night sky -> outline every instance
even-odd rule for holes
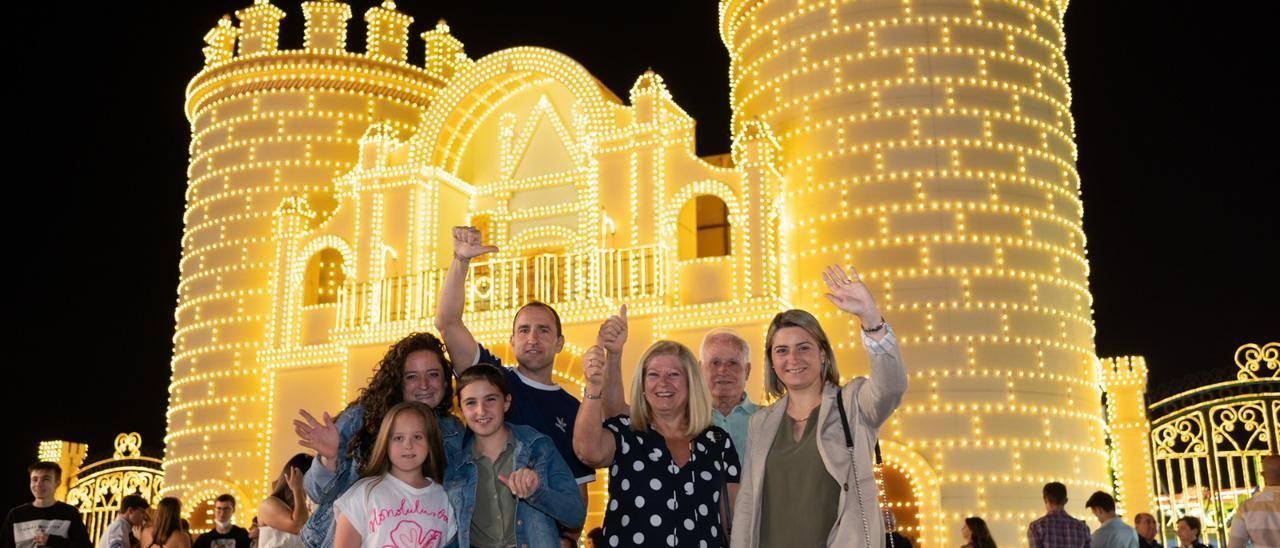
[[[4,126],[17,146],[6,178],[9,294],[18,300],[12,316],[5,412],[17,426],[0,475],[0,504],[5,508],[30,500],[24,466],[34,459],[38,439],[68,439],[90,443],[90,462],[109,456],[116,432],[140,431],[147,455],[162,454],[190,130],[182,109],[186,82],[202,67],[202,36],[221,15],[251,5],[251,0],[159,3],[23,3],[8,13],[9,100]],[[1233,352],[1241,343],[1280,341],[1280,293],[1274,280],[1279,246],[1275,93],[1266,80],[1276,68],[1273,16],[1249,5],[1165,0],[1075,1],[1067,11],[1067,42],[1082,182],[1098,355],[1146,355],[1154,394],[1234,377]],[[417,35],[444,16],[473,59],[513,45],[538,45],[564,52],[624,98],[637,76],[650,66],[664,77],[677,103],[696,119],[699,155],[728,151],[728,56],[718,36],[715,1],[596,2],[582,7],[563,2],[432,2],[401,0],[398,8],[414,16],[410,62],[422,59]],[[300,47],[302,16],[297,0],[274,0],[286,11],[282,47]],[[375,2],[354,1],[348,47],[364,48],[362,13]],[[626,14],[604,14],[604,7],[636,7]]]

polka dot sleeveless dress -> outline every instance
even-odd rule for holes
[[[614,436],[616,458],[610,468],[609,496],[604,523],[604,534],[607,546],[684,546],[714,548],[724,545],[724,528],[720,518],[722,483],[739,483],[740,463],[728,433],[715,426],[707,428],[690,442],[690,457],[683,467],[677,467],[662,435],[652,430],[645,432],[632,432],[629,417],[619,415],[603,423]]]

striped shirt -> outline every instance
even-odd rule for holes
[[[1241,503],[1237,508],[1229,530],[1229,548],[1246,548],[1251,545],[1256,548],[1280,548],[1280,486],[1267,486],[1253,497]]]

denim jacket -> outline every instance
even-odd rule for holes
[[[539,476],[538,486],[528,498],[516,500],[516,545],[521,548],[559,548],[559,525],[571,529],[581,528],[585,520],[586,509],[577,484],[568,466],[560,455],[551,439],[530,427],[508,423],[504,425],[509,429],[515,444],[512,457],[512,470],[531,468]],[[450,546],[470,547],[470,527],[475,505],[478,473],[472,452],[475,438],[468,430],[464,435],[459,458],[449,460],[445,480],[445,486],[456,513],[459,532]]]
[[[317,460],[304,475],[304,489],[309,499],[315,502],[315,508],[299,534],[307,548],[332,548],[335,522],[333,504],[351,486],[359,479],[359,469],[362,462],[355,462],[347,453],[346,449],[352,436],[357,435],[363,423],[365,409],[359,405],[352,405],[345,410],[336,418],[335,425],[339,435],[338,456],[335,471],[331,472]],[[463,433],[465,429],[457,419],[449,415],[439,420],[447,465],[457,457]]]

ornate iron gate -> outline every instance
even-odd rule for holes
[[[160,459],[140,456],[141,439],[138,433],[122,434],[115,438],[115,452],[112,458],[96,462],[82,468],[79,475],[72,483],[65,501],[79,510],[87,527],[91,541],[95,543],[116,517],[122,498],[127,495],[138,494],[155,506],[159,501],[164,478]]]
[[[1203,541],[1221,547],[1225,546],[1227,528],[1239,502],[1249,497],[1262,485],[1261,458],[1276,453],[1280,429],[1280,342],[1263,345],[1247,344],[1236,350],[1235,361],[1240,370],[1236,380],[1193,389],[1152,404],[1150,408],[1153,419],[1151,432],[1154,484],[1157,495],[1157,517],[1165,540],[1170,540],[1177,520],[1186,515],[1201,519]]]

